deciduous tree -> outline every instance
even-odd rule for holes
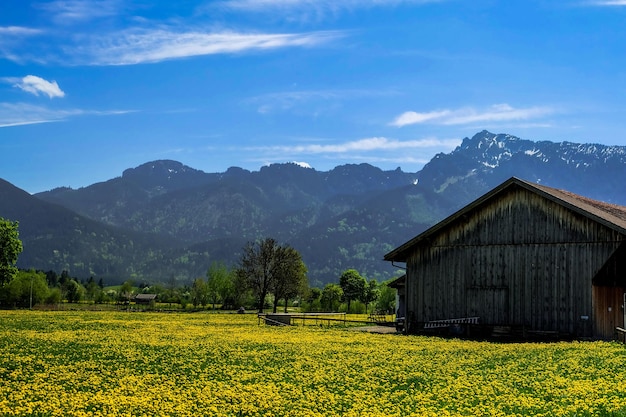
[[[86,285],[85,286],[85,295],[88,300],[92,301],[96,301],[99,297],[99,295],[102,291],[103,290],[99,287],[92,276],[92,277],[90,277]]]
[[[284,299],[284,311],[287,312],[288,300],[299,295],[304,294],[308,286],[307,274],[307,269],[299,252],[288,246],[282,246],[277,252],[278,260],[280,265],[276,276],[272,284],[271,291],[274,296],[273,312],[276,313],[279,300]]]
[[[376,301],[379,295],[379,285],[375,279],[370,279],[365,286],[362,296],[360,299],[365,305],[366,312],[367,314],[368,305]]]
[[[8,282],[16,275],[17,271],[16,265],[19,255],[23,249],[22,242],[19,238],[18,225],[19,225],[17,221],[13,222],[0,217],[0,285]]]
[[[245,286],[253,291],[257,298],[259,312],[263,311],[265,300],[270,292],[275,291],[281,280],[286,281],[300,279],[306,270],[298,252],[288,246],[281,246],[271,237],[258,242],[248,242],[244,248],[236,273]],[[282,298],[280,293],[278,298]]]
[[[229,298],[232,298],[233,293],[235,290],[233,275],[231,271],[223,262],[213,262],[207,272],[207,282],[209,302],[213,303],[213,308],[214,310],[217,303],[225,304]]]
[[[395,308],[396,294],[396,290],[388,286],[389,281],[382,283],[379,287],[379,296],[376,302],[376,308],[381,311],[390,312],[394,312]]]
[[[362,299],[366,284],[366,280],[354,269],[348,269],[342,273],[339,284],[343,291],[343,298],[347,303],[347,312],[350,312],[351,301]]]
[[[344,294],[342,289],[339,285],[335,284],[327,284],[322,291],[320,299],[321,306],[324,311],[333,312],[337,311],[339,307]]]
[[[307,312],[318,312],[322,310],[321,301],[320,302],[322,291],[318,288],[313,287],[308,289],[305,294],[302,305],[301,304],[302,311]]]
[[[73,303],[77,303],[83,299],[85,294],[85,288],[79,283],[73,279],[69,279],[65,284],[65,295],[68,302]]]
[[[194,307],[196,307],[199,305],[206,306],[209,302],[209,289],[206,282],[202,278],[198,278],[194,280],[191,290],[191,300]]]
[[[7,283],[0,289],[0,298],[3,304],[19,307],[32,307],[33,305],[45,302],[49,291],[46,281],[44,272],[37,272],[33,270],[27,271],[20,271]]]
[[[120,287],[118,293],[118,298],[120,301],[124,301],[128,303],[130,303],[130,301],[134,293],[134,286],[132,282],[130,281],[125,281]]]

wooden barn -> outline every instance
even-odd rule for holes
[[[157,298],[157,294],[142,294],[144,293],[135,295],[134,300],[137,304],[154,304]]]
[[[562,337],[613,339],[617,328],[624,328],[626,295],[626,208],[589,199],[569,192],[535,184],[516,178],[511,178],[483,196],[384,256],[385,261],[407,264],[404,288],[406,320],[405,332],[417,333],[426,329],[456,325],[489,334],[507,332],[518,336],[553,335]]]

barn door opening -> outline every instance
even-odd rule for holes
[[[624,305],[624,287],[619,287],[599,286],[593,285],[593,295],[594,337],[609,340],[614,337],[617,327],[622,327],[626,318],[623,311]]]
[[[592,281],[593,330],[593,337],[610,340],[615,336],[616,328],[623,326],[626,319],[624,311],[624,294],[626,291],[626,243],[621,243],[619,247],[613,252],[604,264],[594,275]]]

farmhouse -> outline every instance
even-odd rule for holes
[[[526,337],[547,334],[565,337],[604,339],[613,339],[617,328],[624,328],[626,295],[626,208],[593,200],[565,191],[512,178],[429,229],[385,255],[384,259],[396,263],[406,263],[406,276],[403,288],[406,317],[405,332],[416,333],[429,328],[472,323],[467,328],[491,334],[505,332]]]

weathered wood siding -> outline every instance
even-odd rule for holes
[[[482,324],[491,325],[523,326],[527,330],[552,331],[580,336],[593,336],[592,279],[617,248],[619,236],[615,231],[521,187],[514,187],[445,226],[424,245],[417,245],[408,260],[407,299],[407,315],[418,326],[429,321],[464,317],[479,316]]]

